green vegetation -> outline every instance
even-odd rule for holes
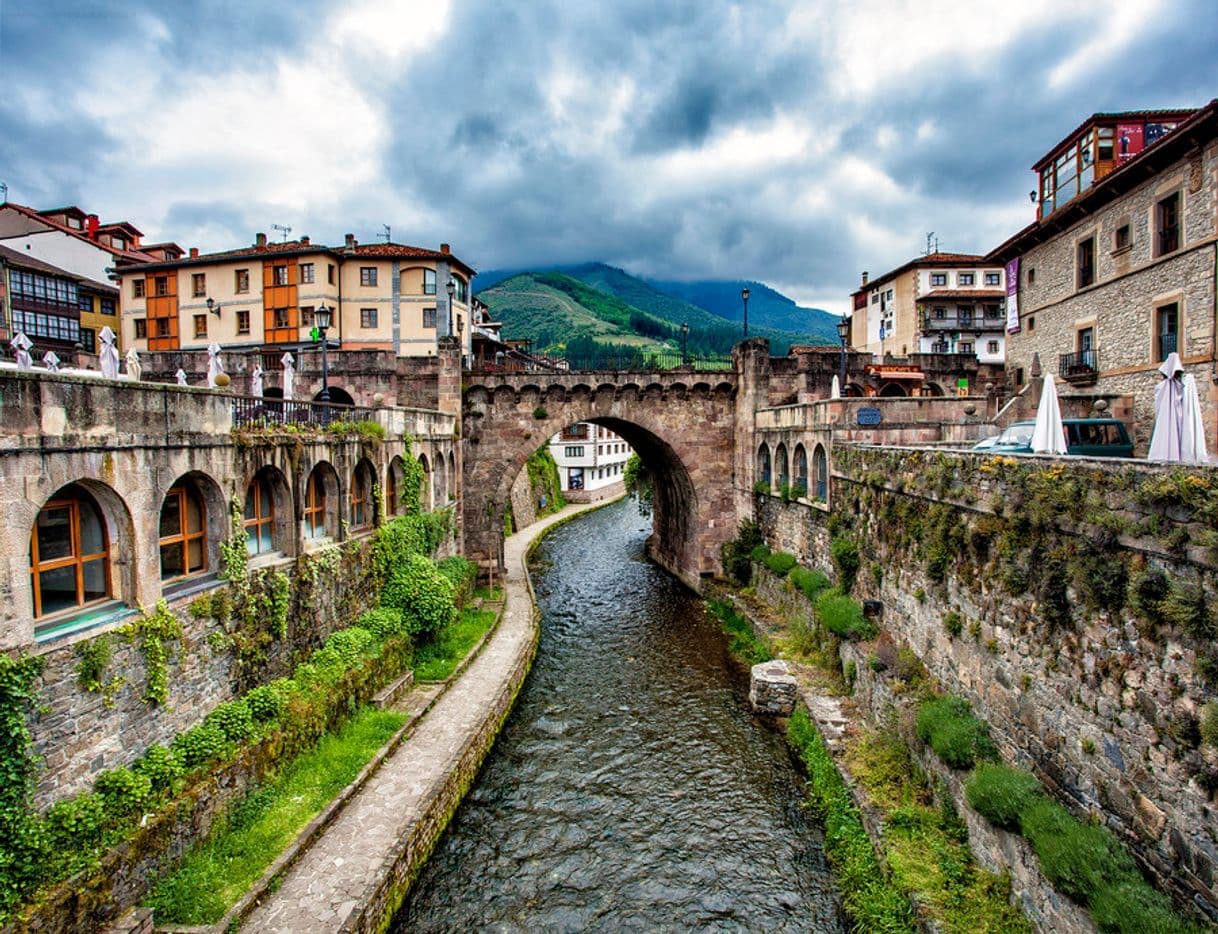
[[[451,581],[438,570],[434,562],[422,555],[416,554],[408,556],[395,567],[382,592],[380,606],[401,612],[406,631],[412,635],[426,637],[438,632],[451,621],[455,613],[454,587]]]
[[[1042,794],[1040,783],[1031,773],[994,762],[986,762],[978,765],[966,784],[965,791],[968,803],[992,824],[1005,830],[1019,831],[1019,815]]]
[[[758,525],[753,520],[744,520],[740,524],[736,538],[724,544],[721,550],[721,557],[725,573],[733,582],[742,587],[750,585],[752,574],[752,556],[754,549],[764,545],[762,533]]]
[[[815,600],[815,612],[818,619],[829,631],[842,638],[856,640],[873,638],[878,631],[873,623],[864,616],[861,606],[850,597],[834,590],[823,590]]]
[[[832,561],[837,574],[838,589],[846,595],[852,591],[861,563],[859,551],[857,544],[853,539],[842,536],[837,536],[832,539],[830,547]]]
[[[877,859],[859,813],[824,742],[804,710],[798,709],[789,721],[787,738],[804,763],[809,775],[808,789],[812,809],[825,825],[825,852],[834,870],[843,899],[843,906],[859,931],[894,932],[912,931],[916,929],[913,910],[906,896],[894,886]]]
[[[535,451],[526,462],[532,499],[536,507],[536,514],[538,518],[557,512],[568,504],[562,493],[558,469],[547,444]]]
[[[158,921],[176,924],[214,924],[240,898],[307,823],[331,802],[405,722],[404,714],[363,707],[339,733],[325,735],[315,747],[285,766],[279,775],[232,808],[207,841],[190,852],[178,870],[160,879],[147,903],[154,907]]]
[[[824,573],[818,570],[810,570],[802,566],[796,566],[789,571],[788,578],[793,585],[800,590],[809,601],[815,601],[820,593],[830,587],[830,581]]]
[[[451,676],[460,662],[473,647],[489,630],[498,616],[494,611],[466,609],[452,622],[441,629],[434,639],[419,647],[415,654],[414,670],[417,681],[443,681]]]
[[[923,700],[918,709],[916,727],[917,736],[930,746],[943,762],[954,769],[968,769],[979,761],[988,761],[997,759],[997,752],[989,735],[988,726],[973,715],[968,700],[954,695],[942,695]]]
[[[169,610],[166,600],[160,599],[151,613],[145,612],[121,630],[125,637],[138,643],[138,647],[145,660],[146,668],[146,685],[143,698],[146,703],[164,706],[168,699],[168,670],[169,650],[166,643],[180,640],[182,635],[181,623]]]
[[[636,498],[639,511],[641,515],[650,516],[654,497],[654,489],[653,480],[650,472],[637,453],[632,453],[627,460],[623,472],[623,481],[626,492]]]
[[[785,577],[796,565],[796,560],[794,556],[785,552],[774,552],[764,558],[764,563],[769,570],[780,578]]]
[[[772,656],[769,649],[754,631],[746,618],[739,613],[726,601],[708,600],[706,606],[718,618],[724,631],[730,636],[729,651],[750,666],[770,660]]]

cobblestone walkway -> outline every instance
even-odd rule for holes
[[[246,918],[242,929],[261,932],[317,932],[338,930],[351,920],[371,883],[390,872],[396,843],[406,835],[432,790],[443,783],[467,744],[488,716],[488,709],[533,639],[533,609],[523,570],[523,556],[530,543],[557,521],[590,507],[573,504],[533,525],[505,541],[506,588],[504,616],[498,628],[477,658],[422,719],[412,734],[347,804],[328,829],[286,873],[278,889]]]

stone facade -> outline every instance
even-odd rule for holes
[[[1045,371],[1063,379],[1059,357],[1080,351],[1080,331],[1092,329],[1098,374],[1095,389],[1103,393],[1129,393],[1134,399],[1132,430],[1138,450],[1146,449],[1153,424],[1155,388],[1161,378],[1157,372],[1161,358],[1156,342],[1156,309],[1175,303],[1179,310],[1178,351],[1187,371],[1195,375],[1211,447],[1218,438],[1218,399],[1215,336],[1215,296],[1218,247],[1218,144],[1212,133],[1171,164],[1148,172],[1137,186],[1112,198],[1093,191],[1089,210],[1063,229],[1045,233],[1021,250],[1018,243],[1009,249],[1020,256],[1019,308],[1020,330],[1008,337],[1007,370],[1013,384],[1030,376],[1034,354]],[[1179,249],[1158,255],[1156,204],[1175,192],[1181,197]],[[1094,237],[1095,283],[1080,288],[1078,274],[1079,243]],[[1118,245],[1117,229],[1128,228],[1129,245]],[[1057,223],[1057,214],[1040,226]]]

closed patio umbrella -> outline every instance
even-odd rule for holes
[[[1182,460],[1186,463],[1206,464],[1210,461],[1205,435],[1204,422],[1195,375],[1185,374],[1182,379],[1183,397]]]
[[[1045,373],[1041,398],[1038,407],[1030,449],[1035,453],[1067,454],[1067,449],[1059,402],[1053,375]]]
[[[1183,368],[1177,353],[1173,351],[1158,369],[1164,378],[1155,391],[1155,420],[1148,455],[1149,460],[1172,462],[1183,462],[1184,401]]]

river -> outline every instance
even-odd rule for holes
[[[542,617],[540,647],[531,675],[481,772],[393,923],[393,931],[675,929],[841,931],[840,908],[822,850],[822,834],[802,806],[801,780],[780,737],[756,723],[747,707],[747,678],[729,663],[724,636],[693,593],[645,559],[642,548],[649,524],[628,500],[570,522],[548,535],[537,554],[534,580]]]

